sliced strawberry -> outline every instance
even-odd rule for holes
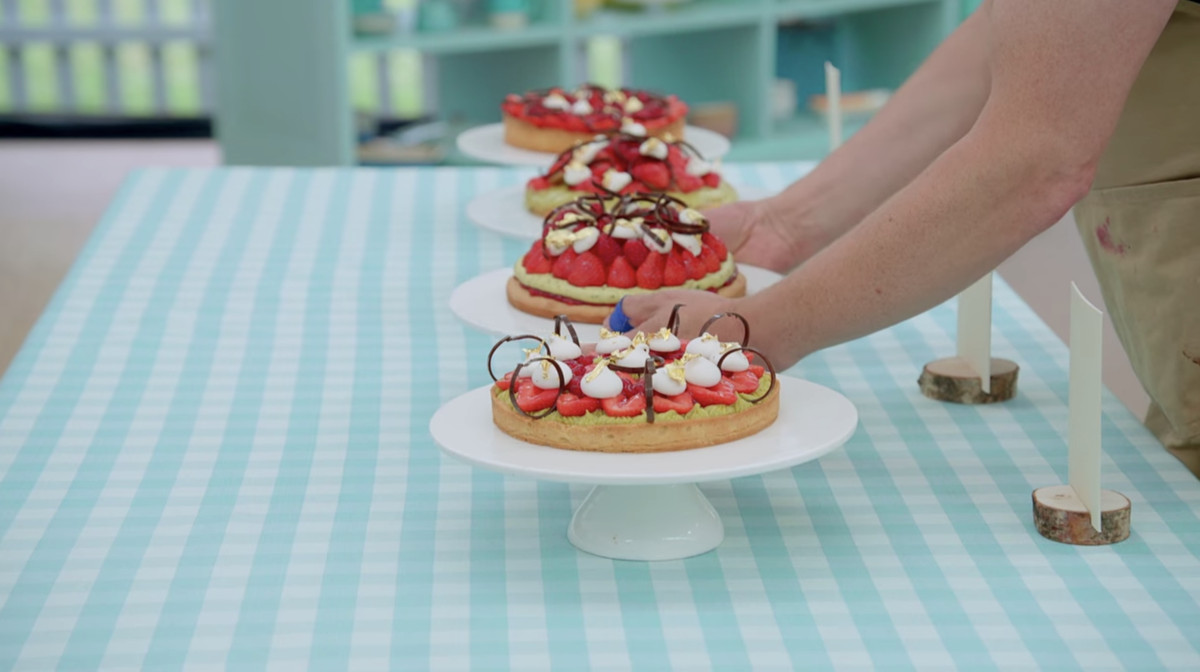
[[[641,141],[635,140],[617,140],[609,144],[609,149],[617,160],[628,165],[635,165],[643,158],[639,152]]]
[[[732,382],[723,378],[720,382],[711,387],[704,387],[688,384],[688,389],[694,400],[702,406],[719,405],[733,405],[737,400],[737,394]]]
[[[638,287],[651,290],[661,288],[664,282],[664,255],[657,252],[651,252],[637,270],[636,277]]]
[[[622,252],[633,268],[639,268],[650,252],[644,243],[639,238],[625,241]]]
[[[702,243],[704,246],[711,247],[716,256],[723,261],[728,256],[728,250],[724,243],[716,236],[709,232],[705,232],[702,236]]]
[[[577,255],[573,249],[569,248],[556,258],[552,265],[552,272],[555,278],[567,279],[574,265]]]
[[[675,181],[679,191],[686,193],[691,193],[705,186],[704,181],[700,178],[691,175],[686,173],[677,173]]]
[[[757,377],[761,379],[767,369],[763,366],[751,364],[749,370]],[[744,353],[749,355],[752,353]]]
[[[666,190],[669,186],[671,181],[671,177],[667,167],[664,163],[656,162],[646,162],[633,167],[632,172],[633,177],[652,189],[657,191]]]
[[[544,190],[550,188],[551,184],[550,180],[545,177],[539,176],[529,180],[528,185],[529,188],[535,190]]]
[[[591,411],[598,410],[601,405],[600,400],[583,395],[579,395],[571,392],[566,392],[559,396],[557,403],[557,411],[562,415],[566,417],[575,417],[582,416]]]
[[[742,393],[752,393],[757,390],[759,383],[759,377],[749,370],[734,373],[728,376],[734,387],[735,391]]]
[[[558,388],[546,389],[539,388],[532,384],[527,385],[518,385],[518,389],[516,394],[518,406],[527,413],[531,413],[543,410],[553,405],[558,394]]]
[[[678,146],[668,146],[668,155],[666,160],[674,174],[675,173],[677,181],[681,174],[685,173],[687,164],[689,160],[686,154]]]
[[[620,190],[619,194],[626,195],[647,192],[652,190],[648,188],[638,180],[634,179],[628,184]]]
[[[678,286],[683,284],[689,278],[680,256],[674,248],[666,259],[663,272],[663,285],[668,286]]]
[[[654,396],[653,405],[656,413],[663,413],[673,410],[681,414],[685,414],[691,410],[694,405],[694,401],[690,393],[686,391],[678,395],[670,396],[656,393]]]
[[[719,174],[715,172],[710,172],[701,177],[701,179],[706,187],[717,188],[721,182],[721,178]]]
[[[567,277],[567,281],[574,286],[583,287],[599,286],[604,285],[607,277],[603,264],[597,256],[591,252],[587,251],[577,256]]]
[[[497,380],[495,384],[500,390],[507,391],[510,386],[511,382],[512,372],[510,371],[504,375],[501,379]]]
[[[550,273],[552,270],[553,262],[545,256],[542,244],[539,240],[530,250],[523,259],[522,263],[528,273]]]
[[[633,417],[639,415],[645,411],[646,407],[646,400],[644,394],[640,392],[630,397],[620,396],[601,400],[601,406],[606,415],[612,417]]]
[[[694,255],[689,251],[685,250],[681,252],[680,257],[687,275],[691,280],[698,280],[704,277],[708,273],[703,263]]]
[[[624,257],[617,257],[612,263],[609,270],[606,284],[611,287],[624,288],[631,288],[637,285],[636,272]]]
[[[701,253],[699,259],[703,265],[706,272],[712,273],[720,270],[723,261],[710,246],[702,246]]]

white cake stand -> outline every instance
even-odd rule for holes
[[[511,146],[504,142],[503,123],[495,123],[475,127],[462,132],[457,136],[456,143],[459,150],[464,154],[483,161],[506,165],[549,167],[557,154],[527,150]],[[705,159],[711,160],[726,155],[730,148],[730,141],[723,135],[706,129],[693,126],[686,126],[684,132],[685,140],[698,150]]]
[[[855,431],[858,416],[854,405],[839,393],[808,381],[781,375],[780,410],[777,421],[759,434],[725,444],[700,449],[648,454],[593,453],[557,449],[531,444],[511,437],[495,427],[491,419],[490,386],[477,388],[446,403],[432,416],[430,434],[445,452],[476,466],[507,474],[560,482],[591,484],[595,486],[576,511],[567,531],[570,542],[583,551],[608,558],[646,561],[681,559],[714,550],[725,537],[720,517],[695,484],[765,473],[814,460],[843,445]]]
[[[552,330],[553,320],[540,317],[519,310],[508,303],[505,286],[512,273],[512,268],[501,268],[480,275],[459,285],[452,291],[449,303],[451,311],[466,324],[482,331],[500,336],[526,333],[545,334]],[[737,269],[746,276],[748,294],[756,293],[777,282],[782,276],[770,270],[739,264]],[[579,337],[584,342],[594,342],[599,340],[599,325],[574,323]]]
[[[469,202],[466,209],[467,218],[480,227],[507,236],[529,240],[537,239],[542,233],[543,218],[528,211],[525,206],[525,184],[519,184],[505,187],[478,195]],[[741,200],[758,200],[777,193],[762,187],[735,187]]]

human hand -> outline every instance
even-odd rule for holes
[[[772,200],[766,199],[757,201],[741,201],[707,210],[703,213],[709,221],[711,232],[723,240],[736,261],[782,273],[786,273],[812,253],[803,251],[812,247],[794,239],[798,229],[790,230],[779,223],[779,218],[773,214]]]
[[[738,311],[739,300],[722,297],[712,292],[697,290],[665,290],[652,293],[626,296],[604,325],[608,328],[628,332],[644,331],[648,334],[668,325],[671,313],[676,305],[682,305],[678,312],[679,324],[676,333],[689,337],[697,335],[702,325],[715,314]],[[725,340],[739,341],[743,338],[742,326],[732,319],[714,325],[710,330]]]

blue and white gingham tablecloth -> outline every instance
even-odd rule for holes
[[[445,458],[427,435],[428,419],[441,402],[488,381],[483,360],[492,339],[461,326],[444,306],[457,283],[512,262],[526,245],[479,230],[461,215],[472,195],[519,181],[521,173],[500,169],[148,171],[129,180],[0,385],[0,669],[239,669],[743,669],[1200,670],[1200,486],[1111,395],[1104,396],[1104,483],[1133,501],[1133,537],[1113,547],[1077,548],[1044,540],[1031,528],[1031,489],[1066,481],[1067,350],[1007,286],[997,283],[994,349],[1022,366],[1018,399],[984,408],[941,404],[920,397],[915,382],[923,363],[953,352],[954,308],[946,305],[880,334],[812,356],[792,372],[841,391],[860,409],[861,428],[843,450],[790,470],[701,486],[725,520],[727,538],[717,551],[691,560],[648,564],[607,560],[577,552],[564,537],[571,511],[588,488],[504,477]],[[734,182],[779,188],[797,174],[798,165],[729,166]]]

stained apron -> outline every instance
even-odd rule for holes
[[[1200,4],[1181,0],[1135,82],[1115,132],[1099,164],[1091,193],[1074,207],[1077,223],[1119,338],[1138,377],[1152,401],[1145,423],[1172,453],[1200,477]]]

